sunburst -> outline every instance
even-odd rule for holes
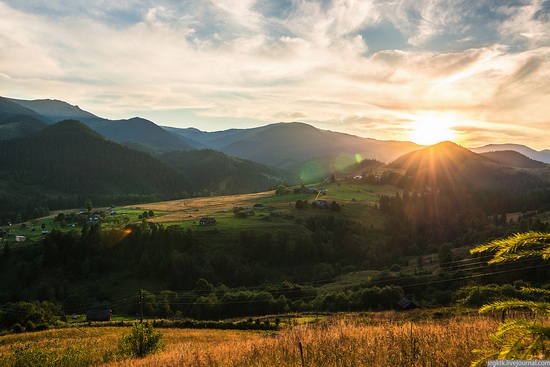
[[[457,123],[447,116],[443,115],[429,114],[431,115],[426,115],[420,116],[413,121],[409,135],[409,139],[414,142],[421,145],[432,145],[444,141],[453,141],[456,136],[456,132],[452,127]]]

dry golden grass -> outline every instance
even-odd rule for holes
[[[142,210],[156,210],[169,212],[167,214],[157,218],[150,218],[149,221],[166,222],[176,222],[200,218],[225,210],[230,210],[236,206],[251,206],[255,200],[271,196],[273,196],[273,191],[267,192],[238,195],[197,198],[185,199],[138,205]]]
[[[367,325],[362,318],[352,316],[330,318],[324,322],[314,325],[304,325],[287,329],[275,334],[243,332],[181,330],[183,331],[166,330],[167,349],[163,354],[152,356],[139,360],[129,360],[107,364],[108,367],[121,366],[128,367],[197,366],[302,366],[298,344],[303,343],[304,366],[456,366],[468,366],[473,359],[471,350],[486,347],[489,342],[489,334],[496,329],[497,323],[493,319],[474,317],[464,317],[441,321],[403,322],[378,322]]]
[[[160,329],[166,347],[163,353],[139,359],[115,361],[118,339],[129,331],[128,327],[73,328],[4,336],[0,337],[0,366],[11,367],[16,365],[14,351],[22,345],[31,345],[33,349],[26,354],[32,358],[45,350],[51,361],[55,355],[69,354],[62,364],[52,363],[47,366],[159,367],[164,366],[180,367],[227,366],[302,366],[298,343],[303,345],[304,366],[358,366],[424,366],[467,367],[474,358],[472,350],[490,347],[489,334],[496,330],[498,323],[494,319],[476,316],[463,316],[442,320],[424,320],[411,322],[400,319],[397,313],[387,312],[364,317],[358,315],[329,317],[316,324],[305,324],[287,328],[277,333],[249,331],[175,329]]]

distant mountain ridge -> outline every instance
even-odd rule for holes
[[[80,121],[86,124],[103,121],[103,119],[89,112],[82,110],[76,105],[71,105],[68,103],[63,101],[50,99],[28,100],[14,99],[9,99],[10,101],[31,110],[48,119],[52,123],[53,123],[63,120],[72,119]]]
[[[503,150],[501,151],[493,151],[484,153],[480,153],[480,155],[486,157],[499,163],[513,167],[530,169],[528,168],[539,169],[546,168],[547,164],[546,163],[534,160],[516,151],[512,150]]]
[[[500,154],[489,156],[478,154],[451,142],[443,142],[404,155],[387,166],[402,171],[406,182],[406,186],[412,189],[420,191],[436,188],[444,188],[448,189],[459,188],[463,190],[469,188],[485,190],[495,190],[516,188],[526,186],[533,188],[543,184],[543,180],[539,174],[514,169],[518,167],[496,161],[495,156],[500,158]],[[527,157],[520,158],[514,153],[514,163],[528,161]],[[542,170],[548,168],[545,164],[537,166]]]
[[[527,157],[534,160],[550,164],[550,150],[546,149],[541,151],[537,151],[533,149],[523,145],[517,144],[489,144],[484,146],[474,148],[470,148],[470,150],[476,153],[485,153],[499,151],[515,151],[522,154]]]
[[[390,162],[407,153],[423,147],[412,142],[396,141],[383,141],[319,129],[301,122],[283,123],[276,123],[249,129],[231,129],[213,132],[207,132],[192,128],[161,127],[151,121],[138,117],[122,120],[110,120],[99,117],[76,106],[59,100],[44,99],[31,101],[5,98],[0,97],[0,140],[24,135],[45,127],[62,119],[72,119],[81,121],[110,140],[153,154],[157,154],[174,150],[183,151],[197,149],[212,149],[240,158],[295,171],[302,165],[317,161],[333,161],[342,156],[346,156],[348,160],[375,159],[382,162]],[[537,151],[522,145],[514,144],[493,144],[482,147],[472,148],[473,152],[480,153],[493,151],[514,150],[534,160],[550,163],[550,150]]]
[[[218,132],[208,133],[195,129],[184,129],[168,128],[173,132],[197,141],[202,144],[230,155],[285,169],[302,162],[306,162],[323,157],[346,155],[351,157],[363,159],[368,158],[388,162],[406,153],[422,147],[412,142],[386,141],[364,138],[348,134],[319,129],[307,124],[299,122],[277,123],[251,129],[232,129]]]
[[[4,99],[25,109],[25,111],[32,111],[33,116],[37,116],[43,121],[49,124],[68,119],[80,121],[105,137],[115,142],[128,145],[150,153],[157,154],[164,151],[177,150],[189,150],[195,148],[183,138],[170,133],[148,120],[140,118],[134,118],[126,120],[110,120],[102,118],[63,101],[47,99],[29,101],[16,99]]]

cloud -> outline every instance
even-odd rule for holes
[[[546,0],[534,0],[511,5],[502,5],[496,10],[500,13],[506,16],[505,20],[499,25],[499,31],[504,36],[521,42],[525,42],[531,47],[546,46],[550,46],[550,32],[548,31],[550,19],[550,3]]]
[[[207,128],[223,129],[221,117],[234,124],[236,118],[265,122],[304,120],[321,127],[385,139],[405,138],[408,125],[419,114],[436,113],[475,125],[514,126],[521,122],[532,127],[521,130],[528,136],[534,133],[547,134],[538,127],[549,123],[550,49],[545,43],[548,36],[548,1],[503,1],[497,6],[469,0],[445,1],[425,0],[241,1],[213,0],[191,1],[103,1],[90,3],[23,1],[0,1],[0,46],[3,53],[0,59],[1,95],[23,98],[59,98],[106,117],[135,115],[138,111],[176,111],[189,110],[200,124],[201,117],[208,122]],[[400,49],[370,50],[374,28],[400,33],[408,42]],[[512,140],[521,131],[513,127],[494,137]],[[489,138],[473,128],[470,133]],[[529,28],[533,34],[521,36]]]

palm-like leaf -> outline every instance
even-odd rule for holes
[[[510,300],[498,301],[482,306],[479,310],[480,313],[485,313],[498,311],[502,311],[514,309],[529,309],[538,315],[544,315],[550,313],[550,303],[546,302],[541,302],[529,301],[514,299],[508,299]]]
[[[518,233],[504,239],[498,239],[477,247],[471,250],[472,254],[487,252],[493,252],[495,257],[487,263],[492,264],[514,261],[524,258],[533,257],[540,257],[545,260],[550,259],[550,233],[538,232],[531,231],[524,233]]]
[[[516,299],[510,299],[487,304],[480,308],[479,312],[483,313],[521,308],[532,310],[539,318],[532,320],[510,320],[501,324],[495,333],[491,335],[491,339],[498,347],[499,351],[476,351],[482,356],[472,363],[472,367],[482,366],[489,359],[531,359],[548,358],[550,349],[550,328],[547,317],[550,313],[550,303],[541,301],[527,301]],[[517,233],[505,239],[495,240],[471,250],[472,254],[487,252],[493,253],[493,259],[487,263],[492,264],[510,262],[525,258],[538,257],[544,260],[550,260],[550,233],[537,232]],[[538,288],[522,288],[522,293],[548,295],[550,291]]]

